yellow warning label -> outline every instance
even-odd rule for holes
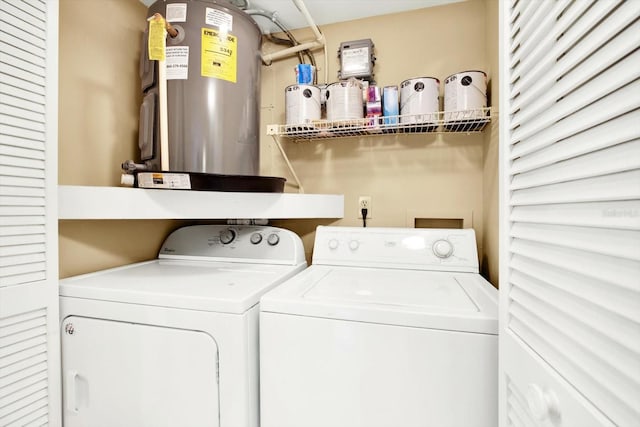
[[[165,61],[165,48],[166,44],[165,27],[165,22],[163,18],[157,19],[154,18],[149,21],[148,52],[149,58],[151,60]]]
[[[236,83],[237,77],[237,37],[228,34],[224,34],[215,29],[207,28],[202,28],[201,75],[205,77],[211,77],[225,80]]]

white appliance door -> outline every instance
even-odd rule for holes
[[[558,1],[512,0],[501,2],[500,149],[501,164],[500,343],[500,427],[631,427],[640,425],[640,214],[640,34],[640,1],[599,0],[594,2],[562,0]]]
[[[201,426],[214,427],[219,426],[218,365],[218,348],[213,338],[204,332],[184,330],[91,318],[69,316],[62,323],[63,419],[65,427],[104,427],[125,426],[146,427]]]
[[[497,335],[438,330],[261,312],[260,321],[260,351],[261,427],[497,427]]]

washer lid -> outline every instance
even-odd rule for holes
[[[497,290],[477,273],[454,273],[366,268],[320,266],[314,265],[265,295],[261,300],[261,311],[395,325],[494,334],[498,332]]]
[[[305,267],[305,263],[297,266],[177,260],[153,260],[69,278],[61,280],[59,290],[60,296],[90,299],[137,304],[231,313],[243,313],[259,302],[259,298],[266,292]]]

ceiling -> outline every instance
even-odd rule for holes
[[[347,1],[341,0],[304,0],[307,9],[317,25],[321,25],[347,21],[362,18],[418,9],[463,1],[465,0],[351,0]],[[291,0],[245,0],[248,4],[248,9],[254,10],[259,9],[270,13],[276,12],[276,19],[282,24],[289,29],[303,28],[309,26],[304,18]],[[255,18],[266,33],[276,29],[267,18],[260,18]],[[147,6],[151,4],[156,0],[139,0]]]
[[[340,0],[303,0],[316,25],[321,25],[347,21],[362,18],[400,12],[461,1],[459,0],[352,0],[348,1]],[[277,18],[282,24],[291,29],[308,27],[307,22],[291,0],[250,0],[250,9],[262,9],[270,12],[277,11]]]

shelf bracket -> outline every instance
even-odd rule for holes
[[[281,144],[279,139],[276,134],[277,133],[272,133],[270,129],[268,129],[268,135],[271,135],[279,151],[295,181],[299,191],[299,193],[304,193],[304,189],[301,182],[296,173],[288,157]]]

